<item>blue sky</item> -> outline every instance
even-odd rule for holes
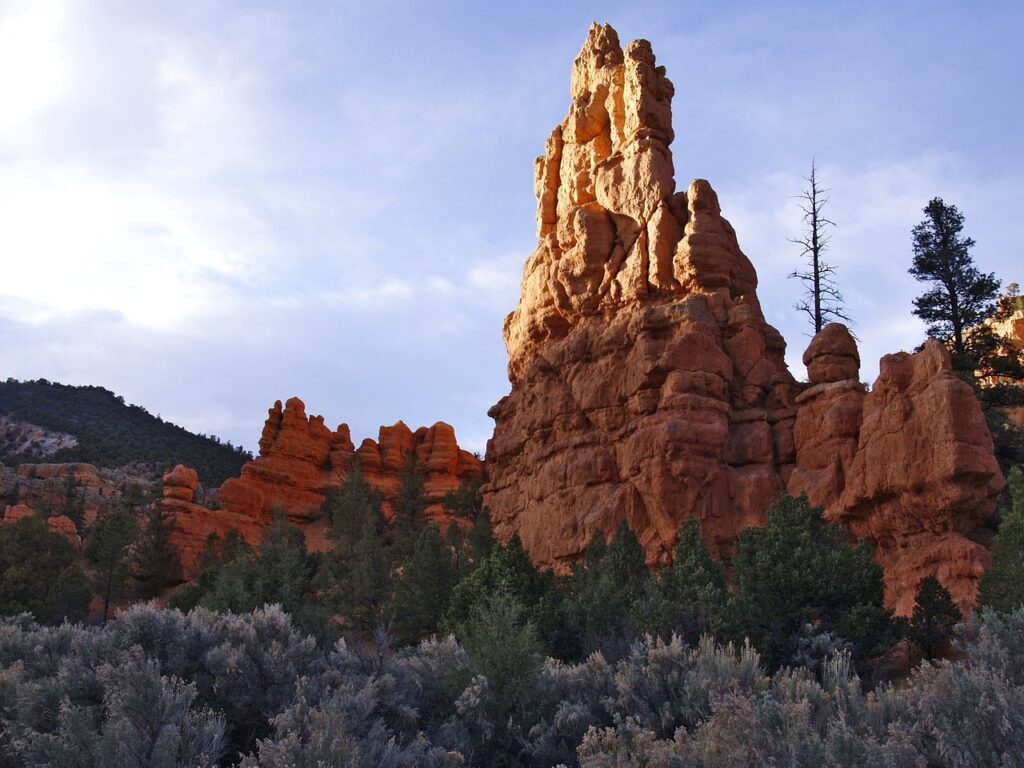
[[[614,24],[622,39],[647,38],[676,86],[674,154],[679,188],[698,176],[710,179],[760,277],[759,295],[766,314],[788,340],[790,365],[799,378],[807,324],[792,308],[800,288],[785,276],[796,266],[800,215],[795,202],[813,155],[832,198],[828,213],[838,223],[830,256],[860,337],[864,378],[874,379],[879,355],[917,345],[923,327],[909,312],[920,287],[908,274],[911,230],[931,196],[941,196],[964,212],[978,265],[1007,282],[1024,280],[1016,239],[1024,203],[1023,11],[1019,3],[511,3],[7,2],[0,2],[0,375],[103,385],[169,420],[255,448],[268,405],[296,394],[332,425],[346,420],[358,440],[401,418],[413,426],[448,420],[465,446],[481,452],[493,426],[485,411],[508,390],[500,324],[516,303],[521,266],[535,245],[532,161],[568,108],[569,68],[593,20]]]

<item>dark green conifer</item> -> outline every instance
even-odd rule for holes
[[[1024,474],[1019,467],[1012,467],[1008,477],[1008,488],[1011,500],[1011,506],[1004,516],[991,548],[992,566],[981,581],[979,597],[981,604],[1007,613],[1024,604]]]
[[[909,623],[909,638],[919,645],[928,659],[933,659],[953,634],[954,627],[962,618],[961,613],[954,603],[950,594],[940,583],[935,576],[930,576],[921,581],[919,586],[914,610]]]

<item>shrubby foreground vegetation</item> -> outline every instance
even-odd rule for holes
[[[691,519],[682,529],[673,565],[651,574],[634,534],[623,524],[609,541],[598,535],[569,577],[535,569],[517,538],[498,545],[476,489],[465,487],[446,501],[453,521],[444,535],[426,521],[422,484],[410,461],[391,519],[356,467],[328,504],[334,549],[310,554],[299,531],[278,519],[255,550],[236,537],[209,541],[194,583],[174,593],[169,609],[139,604],[103,625],[60,623],[83,619],[90,586],[64,541],[34,517],[0,528],[0,612],[25,612],[0,622],[0,766],[551,766],[931,766],[1024,765],[1024,596],[1020,523],[1024,508],[1024,483],[1018,470],[1010,475],[1013,500],[993,547],[995,563],[981,590],[988,608],[957,630],[957,653],[948,653],[959,613],[936,579],[922,581],[913,618],[898,621],[883,606],[882,573],[863,544],[855,546],[804,499],[783,498],[770,510],[766,527],[747,530],[737,542],[729,582]],[[159,519],[142,506],[89,535],[92,591],[101,597],[122,591],[141,596],[171,567],[159,542]],[[924,663],[897,684],[889,683],[880,657],[904,637],[925,655],[955,658]],[[43,547],[54,580],[32,580],[23,567]]]
[[[297,630],[286,613],[276,606],[245,614],[166,610],[139,605],[103,627],[43,627],[21,616],[0,623],[0,766],[338,766],[576,765],[587,766],[1024,766],[1024,608],[1005,615],[986,610],[960,630],[958,642],[965,659],[921,665],[900,687],[882,685],[866,693],[845,651],[826,656],[819,671],[784,668],[770,675],[762,658],[749,646],[720,645],[707,637],[694,647],[680,638],[639,640],[614,664],[597,652],[575,665],[542,658],[530,623],[521,624],[512,603],[499,597],[486,609],[489,621],[460,644],[454,638],[430,639],[398,651],[342,640],[324,647]]]

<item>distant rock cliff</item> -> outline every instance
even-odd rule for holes
[[[180,551],[186,575],[191,569],[210,532],[222,535],[233,528],[254,545],[279,509],[291,523],[303,528],[311,548],[325,548],[328,522],[323,516],[323,506],[329,492],[340,488],[356,456],[367,482],[381,494],[386,515],[392,513],[391,506],[401,486],[401,474],[408,457],[415,457],[416,469],[423,480],[428,519],[443,526],[448,520],[443,504],[446,495],[468,480],[482,480],[484,472],[482,463],[476,456],[458,447],[453,428],[442,422],[413,431],[400,421],[389,427],[381,427],[377,441],[367,438],[355,449],[347,424],[330,431],[321,416],[307,417],[303,401],[291,397],[283,407],[279,400],[270,410],[261,436],[259,457],[243,466],[240,477],[227,479],[219,491],[219,510],[213,510],[191,503],[197,480],[194,471],[180,466],[164,477],[164,505],[173,514],[174,540]]]
[[[764,523],[766,510],[783,492],[805,492],[856,537],[868,540],[886,571],[887,602],[907,612],[919,579],[935,572],[964,608],[971,606],[988,554],[967,535],[992,512],[1003,481],[992,454],[991,438],[971,389],[954,378],[945,350],[932,343],[917,355],[887,356],[871,394],[859,382],[859,356],[854,341],[842,326],[828,326],[808,348],[809,385],[798,383],[785,366],[783,337],[766,322],[756,295],[757,277],[707,180],[699,180],[676,192],[672,151],[671,83],[645,40],[622,48],[613,28],[594,25],[572,69],[570,113],[552,133],[534,169],[539,242],[524,268],[520,302],[504,323],[512,391],[489,411],[497,424],[487,454],[489,481],[484,494],[499,536],[519,535],[535,562],[565,572],[597,530],[609,535],[623,519],[636,531],[651,563],[667,562],[684,519],[697,517],[706,541],[726,559],[742,529]]]

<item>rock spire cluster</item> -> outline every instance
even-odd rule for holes
[[[392,515],[392,504],[400,489],[402,471],[409,456],[414,457],[423,482],[427,517],[444,528],[449,518],[443,504],[447,492],[456,491],[463,482],[483,480],[483,464],[476,456],[458,447],[452,426],[442,422],[413,431],[401,421],[390,427],[381,427],[377,441],[367,438],[355,449],[346,423],[330,431],[321,416],[307,416],[303,401],[292,397],[284,405],[278,400],[269,411],[259,445],[259,457],[243,466],[240,477],[227,479],[218,493],[220,509],[214,510],[192,503],[198,482],[195,471],[180,466],[164,477],[164,506],[173,513],[174,539],[181,553],[185,572],[189,573],[210,532],[222,535],[231,529],[238,530],[249,543],[256,544],[278,510],[303,530],[310,548],[321,550],[328,546],[327,535],[329,524],[323,509],[328,493],[341,487],[350,470],[354,458],[358,458],[362,472],[370,486],[382,496],[385,514]]]
[[[988,553],[968,536],[992,512],[1003,483],[983,416],[970,388],[955,378],[946,351],[931,343],[919,354],[888,356],[870,394],[860,382],[857,344],[842,325],[830,325],[813,339],[805,357],[811,382],[799,384],[784,364],[785,341],[765,320],[756,294],[757,278],[709,182],[699,179],[676,192],[672,152],[672,85],[646,41],[634,41],[623,49],[613,28],[594,24],[573,66],[570,113],[552,133],[534,168],[539,244],[524,266],[520,302],[504,323],[512,391],[489,411],[497,425],[487,453],[489,479],[484,494],[500,537],[518,534],[536,562],[565,572],[597,530],[608,535],[625,519],[637,534],[652,565],[668,561],[683,520],[696,516],[706,541],[726,560],[741,530],[764,522],[767,508],[783,493],[805,493],[856,538],[868,540],[886,571],[887,600],[906,613],[920,578],[935,572],[963,607],[971,605]]]

